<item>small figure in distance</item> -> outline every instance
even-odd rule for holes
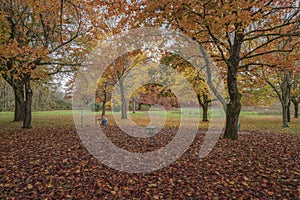
[[[104,116],[106,115],[102,115],[102,117],[101,124],[105,126],[109,125],[108,124],[108,119]]]

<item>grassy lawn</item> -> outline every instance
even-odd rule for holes
[[[68,111],[45,111],[33,112],[32,115],[33,119],[32,120],[32,124],[33,128],[54,127],[61,127],[70,126],[74,125],[73,120],[72,111],[70,110],[66,110]],[[1,126],[0,133],[1,131],[12,130],[18,130],[22,126],[22,122],[13,122],[13,112],[1,112],[0,115],[0,128]]]
[[[297,119],[291,118],[291,122],[289,123],[289,127],[287,128],[282,127],[282,117],[277,115],[259,115],[257,116],[244,116],[240,118],[241,127],[241,131],[246,131],[264,133],[283,133],[300,134],[300,118]]]
[[[300,134],[300,119],[296,119],[292,118],[288,128],[282,128],[282,120],[280,115],[263,115],[257,112],[242,111],[240,115],[241,131],[255,132],[266,133],[285,133]],[[43,111],[33,112],[33,120],[32,124],[34,128],[53,127],[63,127],[74,126],[73,118],[72,114],[73,114],[72,110],[63,110],[61,111]],[[0,131],[18,129],[22,126],[22,122],[12,122],[13,118],[13,112],[0,112]],[[146,111],[142,112],[137,111],[135,114],[129,113],[133,120],[142,125],[146,125],[150,120]],[[179,123],[180,115],[179,111],[167,111],[167,122],[166,124],[171,126],[174,124]],[[195,116],[192,112],[184,112],[183,115],[184,117]],[[114,121],[113,120],[112,113],[107,111],[107,116],[110,122]],[[200,121],[200,127],[207,127],[209,123]],[[154,111],[158,115],[162,116],[165,114],[161,111]],[[213,114],[213,117],[218,117],[218,114]],[[211,116],[211,113],[208,114]]]

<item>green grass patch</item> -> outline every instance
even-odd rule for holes
[[[241,127],[241,131],[261,132],[262,133],[283,133],[300,134],[300,121],[299,117],[298,119],[291,118],[291,122],[289,123],[289,127],[282,127],[282,118],[280,115],[274,116],[276,115],[269,116],[271,115],[259,115],[257,116],[245,116],[240,118]]]
[[[52,127],[59,127],[74,126],[72,111],[73,110],[68,110],[66,111],[43,111],[33,112],[32,115],[32,124],[33,128]],[[14,114],[13,112],[1,112],[0,115],[0,132],[4,131],[13,130],[19,130],[22,126],[22,122],[13,122]]]
[[[282,128],[282,119],[280,115],[263,115],[257,112],[246,111],[242,111],[240,117],[241,131],[245,131],[267,133],[285,133],[300,134],[300,119],[296,119],[292,118],[288,128]],[[61,128],[69,126],[74,126],[73,115],[72,110],[61,110],[59,111],[41,111],[32,113],[33,116],[32,123],[33,128],[48,127],[54,127]],[[13,112],[0,112],[0,131],[13,130],[19,130],[22,126],[22,122],[12,122],[13,118]],[[149,121],[148,112],[146,111],[138,111],[133,115],[132,112],[128,112],[132,117],[134,119],[138,121]],[[179,122],[180,112],[176,112],[173,110],[167,112],[167,118],[171,120],[171,123],[175,123]],[[113,119],[110,112],[106,113],[111,123]],[[185,112],[182,116],[194,116],[193,113]],[[164,115],[163,111],[155,111],[157,115]],[[218,117],[218,114],[209,112],[210,116]],[[100,116],[102,112],[98,112],[97,115]],[[201,112],[199,121],[201,121]]]

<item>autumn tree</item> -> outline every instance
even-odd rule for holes
[[[135,27],[141,24],[149,26],[161,26],[173,29],[178,29],[189,36],[196,41],[208,51],[213,58],[225,72],[224,76],[229,97],[227,104],[225,138],[238,139],[238,121],[241,108],[241,94],[238,85],[237,79],[239,70],[244,70],[251,66],[261,66],[269,61],[264,59],[264,63],[260,63],[257,58],[275,51],[282,51],[289,52],[293,50],[293,46],[280,49],[274,49],[266,48],[275,43],[282,38],[299,36],[299,8],[297,2],[292,0],[283,1],[279,0],[260,0],[250,1],[246,0],[220,1],[186,1],[180,0],[159,2],[146,0],[128,4],[132,6],[131,13],[132,20],[130,24]],[[251,46],[254,42],[259,41],[259,45]]]
[[[111,98],[111,93],[115,84],[110,79],[109,75],[105,76],[105,73],[99,80],[97,85],[96,94],[96,101],[101,101],[102,103],[102,116],[104,116],[106,112],[106,104]]]
[[[281,69],[277,67],[278,68],[268,68],[263,70],[263,75],[265,80],[271,87],[275,93],[280,102],[282,109],[283,127],[288,127],[288,122],[290,122],[290,109],[291,101],[294,105],[294,118],[298,118],[298,114],[299,94],[299,69],[297,68],[291,69],[293,68],[281,68]]]
[[[283,123],[283,127],[288,127],[288,121],[289,123],[288,117],[289,113],[290,93],[290,80],[291,72],[286,72],[284,69],[279,71],[278,69],[266,69],[267,72],[264,72],[264,77],[267,83],[272,87],[280,101],[282,107]]]
[[[140,51],[141,50],[137,50],[123,55],[115,60],[106,70],[104,78],[107,79],[101,83],[100,83],[99,87],[103,87],[105,83],[106,84],[111,85],[110,83],[112,83],[116,86],[117,85],[118,86],[120,90],[121,106],[121,118],[123,119],[127,119],[127,108],[126,97],[125,93],[127,85],[124,85],[125,80],[137,80],[132,77],[128,77],[132,69],[147,62],[148,59],[145,54]],[[133,81],[132,84],[134,84]]]
[[[89,48],[91,43],[86,42],[92,40],[94,36],[94,27],[90,24],[94,21],[93,16],[94,7],[91,7],[92,1],[73,0],[69,1],[52,1],[48,0],[42,1],[36,1],[32,0],[22,1],[13,0],[11,1],[2,1],[0,5],[0,10],[1,14],[0,19],[1,32],[0,49],[0,72],[5,80],[13,87],[15,98],[15,112],[14,121],[23,121],[23,128],[31,128],[31,115],[32,93],[31,80],[36,79],[43,79],[48,76],[60,72],[67,72],[72,71],[82,63],[82,57]],[[99,26],[105,27],[98,18],[97,22]]]
[[[291,81],[291,101],[294,105],[294,118],[298,118],[299,116],[298,112],[299,112],[300,95],[300,75],[298,74],[292,74]]]
[[[271,86],[267,84],[263,78],[262,77],[262,72],[258,70],[255,68],[248,68],[248,70],[246,71],[242,71],[239,73],[238,82],[240,86],[242,95],[243,95],[242,100],[241,98],[242,105],[251,106],[257,106],[261,105],[266,106],[273,104],[277,99]],[[259,72],[261,73],[256,73]]]
[[[290,111],[291,99],[292,83],[296,84],[297,81],[295,80],[299,73],[299,69],[296,65],[296,61],[298,58],[299,47],[300,43],[299,42],[299,38],[286,37],[281,39],[275,44],[268,46],[274,51],[270,54],[264,54],[261,59],[268,60],[268,64],[262,65],[264,67],[262,70],[264,79],[272,88],[276,94],[280,102],[282,107],[283,123],[283,127],[288,127],[288,122],[290,122]],[[286,47],[294,49],[292,52],[283,52],[279,50]]]
[[[176,97],[168,87],[158,84],[150,83],[152,84],[147,84],[142,86],[137,92],[139,96],[139,100],[138,103],[141,104],[150,106],[153,105],[159,105],[164,107],[164,109],[169,110],[173,107],[177,107],[178,105],[178,101]]]
[[[192,64],[182,58],[178,55],[167,53],[166,54],[162,59],[160,63],[168,65],[173,68],[177,70],[179,72],[188,80],[195,92],[197,96],[198,104],[202,107],[203,111],[202,116],[202,121],[208,121],[208,108],[211,101],[209,90],[208,86],[203,76],[200,71],[200,70],[196,69]]]

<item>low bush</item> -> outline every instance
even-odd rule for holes
[[[89,107],[91,111],[95,112],[99,112],[101,110],[102,106],[103,105],[97,102],[93,102],[89,104]]]

